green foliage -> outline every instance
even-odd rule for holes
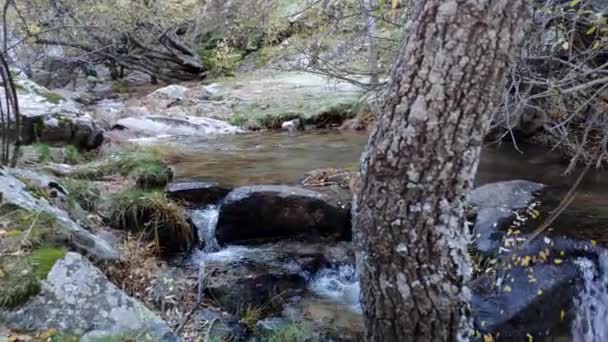
[[[50,337],[50,341],[48,342],[78,342],[79,338],[76,336],[71,335],[63,333],[58,333],[60,334],[54,334],[54,335]]]
[[[36,276],[34,267],[28,259],[21,256],[4,256],[0,258],[0,308],[14,308],[26,302],[27,300],[40,291],[40,279]]]
[[[30,261],[34,266],[34,274],[40,279],[45,279],[52,268],[57,261],[65,256],[66,252],[63,248],[48,247],[44,247],[35,250],[30,253],[29,257]]]
[[[224,41],[219,41],[216,46],[211,49],[205,48],[200,48],[197,50],[202,61],[205,69],[208,70],[209,74],[214,77],[223,76],[233,76],[238,65],[242,58],[242,53],[227,45]]]
[[[277,330],[271,332],[266,335],[264,341],[271,342],[303,342],[308,340],[310,333],[295,323],[291,323]]]
[[[155,241],[161,253],[169,253],[188,250],[194,245],[194,235],[191,225],[186,221],[184,209],[169,200],[163,192],[157,191],[127,190],[113,196],[109,214],[110,225],[120,229],[136,232],[141,232]]]
[[[172,179],[172,172],[163,159],[163,152],[158,149],[149,148],[147,149],[136,149],[121,151],[105,157],[100,160],[81,167],[75,174],[75,178],[86,179],[95,179],[103,176],[112,175],[118,175],[127,176],[143,187],[162,186]]]
[[[44,212],[36,213],[21,209],[2,207],[0,211],[1,220],[0,223],[5,226],[8,233],[0,241],[0,254],[5,253],[11,253],[20,249],[23,242],[27,246],[33,248],[37,248],[44,245],[53,245],[62,243],[68,238],[62,229],[58,227],[54,216]]]
[[[78,203],[84,210],[91,211],[96,210],[101,197],[99,190],[89,181],[70,178],[62,179],[62,184],[67,191],[68,192],[66,198],[69,204]]]
[[[163,187],[169,183],[173,177],[173,173],[170,167],[164,164],[150,163],[144,163],[132,171],[129,175],[129,177],[136,182],[137,186],[143,189],[150,189]]]
[[[245,326],[245,327],[251,331],[255,331],[256,329],[257,322],[259,322],[263,317],[264,312],[264,308],[260,307],[256,307],[248,306],[244,311],[242,315],[241,321]]]
[[[79,150],[76,146],[72,145],[67,145],[64,149],[64,161],[69,164],[77,164],[83,161],[83,157]]]
[[[38,143],[34,144],[34,147],[39,156],[38,158],[39,162],[43,162],[42,163],[46,162],[51,161],[52,157],[51,147],[49,144],[43,143]]]

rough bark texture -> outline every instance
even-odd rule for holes
[[[522,38],[527,16],[526,2],[522,0],[427,0],[420,2],[394,68],[382,112],[362,160],[362,178],[355,206],[355,229],[360,246],[359,264],[361,273],[362,299],[368,341],[436,341],[467,340],[470,326],[468,315],[468,291],[465,285],[470,273],[467,251],[468,235],[463,217],[463,204],[476,172],[481,147],[498,94],[501,90],[511,53],[517,48]]]

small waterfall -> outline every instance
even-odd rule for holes
[[[201,209],[196,209],[191,212],[191,218],[194,224],[197,229],[199,238],[204,245],[203,250],[206,253],[211,253],[219,250],[219,245],[215,237],[215,233],[219,215],[219,208],[214,205],[210,205]]]
[[[584,287],[574,302],[576,312],[576,316],[572,326],[572,333],[574,342],[589,342],[608,341],[608,326],[607,322],[608,316],[608,253],[602,253],[599,258],[599,270],[593,262],[587,259],[581,259],[577,260],[577,264],[583,275],[583,283]]]
[[[361,309],[359,301],[360,287],[355,267],[351,265],[342,265],[335,268],[329,268],[322,270],[315,275],[311,281],[309,287],[313,292],[322,297],[328,298],[338,303],[344,304],[358,313]]]

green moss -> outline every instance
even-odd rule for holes
[[[109,212],[110,224],[116,228],[130,231],[143,233],[150,239],[154,240],[162,253],[171,253],[189,250],[194,245],[194,235],[191,225],[186,221],[184,209],[176,204],[168,200],[164,192],[156,191],[128,190],[113,196]]]
[[[40,283],[46,276],[57,260],[65,255],[65,250],[56,246],[66,242],[68,238],[63,231],[56,224],[55,217],[46,213],[34,213],[26,210],[5,205],[0,208],[0,215],[9,232],[0,241],[0,307],[13,308],[25,303],[28,299],[40,291]]]
[[[62,333],[58,333],[60,334],[56,334],[50,337],[50,342],[78,342],[79,338],[76,336],[68,334]]]
[[[264,337],[264,341],[271,342],[301,342],[308,341],[311,334],[307,330],[300,326],[295,323],[291,323],[277,330],[273,331],[269,333]]]
[[[142,177],[149,176],[155,171],[158,180],[164,177],[169,179],[173,176],[164,160],[162,151],[151,148],[149,149],[136,149],[121,151],[105,157],[98,161],[83,165],[75,174],[76,178],[95,179],[103,176],[112,175],[118,175],[135,177],[140,174]],[[160,170],[164,170],[165,174],[160,176]],[[136,182],[138,178],[133,178]]]
[[[14,308],[24,303],[40,291],[40,281],[36,274],[33,266],[28,259],[21,256],[5,256],[0,258],[0,308]]]
[[[28,257],[30,261],[34,266],[35,274],[40,280],[45,279],[52,268],[57,261],[65,256],[66,252],[63,248],[48,247],[44,247],[32,251]]]
[[[355,117],[357,113],[365,107],[365,102],[352,95],[340,97],[334,94],[326,96],[303,96],[299,98],[279,99],[270,98],[262,101],[245,103],[239,104],[235,110],[235,117],[240,121],[245,122],[250,119],[256,122],[262,127],[270,129],[275,129],[280,128],[282,123],[286,121],[301,118],[305,124],[310,124],[319,127],[324,127],[341,124],[345,120]]]
[[[41,90],[36,92],[41,96],[43,97],[50,103],[54,104],[58,104],[62,101],[65,101],[65,98],[61,95],[57,93],[51,91],[45,90]]]
[[[34,147],[39,156],[38,158],[39,162],[43,162],[42,163],[46,162],[51,161],[52,157],[51,147],[49,144],[43,143],[38,143],[34,144]]]

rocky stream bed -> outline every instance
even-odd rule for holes
[[[53,236],[53,247],[61,250],[28,297],[18,303],[0,304],[0,333],[13,341],[31,338],[56,341],[360,341],[363,329],[350,213],[352,196],[350,187],[367,134],[333,129],[353,114],[345,103],[356,95],[351,88],[339,84],[328,88],[313,77],[284,74],[265,79],[252,78],[236,84],[175,85],[128,97],[89,94],[69,95],[54,105],[30,84],[30,98],[24,106],[33,141],[61,145],[70,143],[83,150],[98,149],[98,156],[76,165],[65,164],[66,153],[51,145],[47,159],[41,163],[41,148],[26,148],[20,167],[0,169],[3,209],[0,230],[0,248],[17,248],[6,258],[18,257],[40,246],[22,246],[39,229],[41,246]],[[589,172],[574,201],[542,235],[526,244],[522,243],[551,214],[576,176],[563,176],[559,157],[532,146],[524,147],[525,156],[508,145],[484,149],[474,192],[470,196],[471,255],[476,269],[470,288],[477,340],[484,341],[600,341],[608,339],[604,321],[608,307],[608,235],[605,231],[608,221],[608,185],[599,172]],[[121,215],[120,206],[130,206],[136,199],[116,197],[131,186],[141,192],[155,188],[152,197],[169,203],[163,219],[171,218],[175,234],[160,234],[161,255],[142,257],[135,252],[150,235],[134,240],[128,236],[140,217],[159,215],[160,209]],[[140,158],[147,167],[157,160],[149,152],[124,155],[133,148],[165,152],[159,180],[128,166]],[[79,197],[75,206],[68,181],[84,175],[101,201],[95,206]],[[20,232],[4,221],[16,210],[26,210],[33,217]],[[0,262],[0,284],[6,287],[13,273],[25,271]],[[46,228],[38,228],[41,216],[52,216]],[[122,170],[107,167],[118,160]],[[286,130],[251,131],[266,127]],[[292,98],[297,106],[284,109]]]

